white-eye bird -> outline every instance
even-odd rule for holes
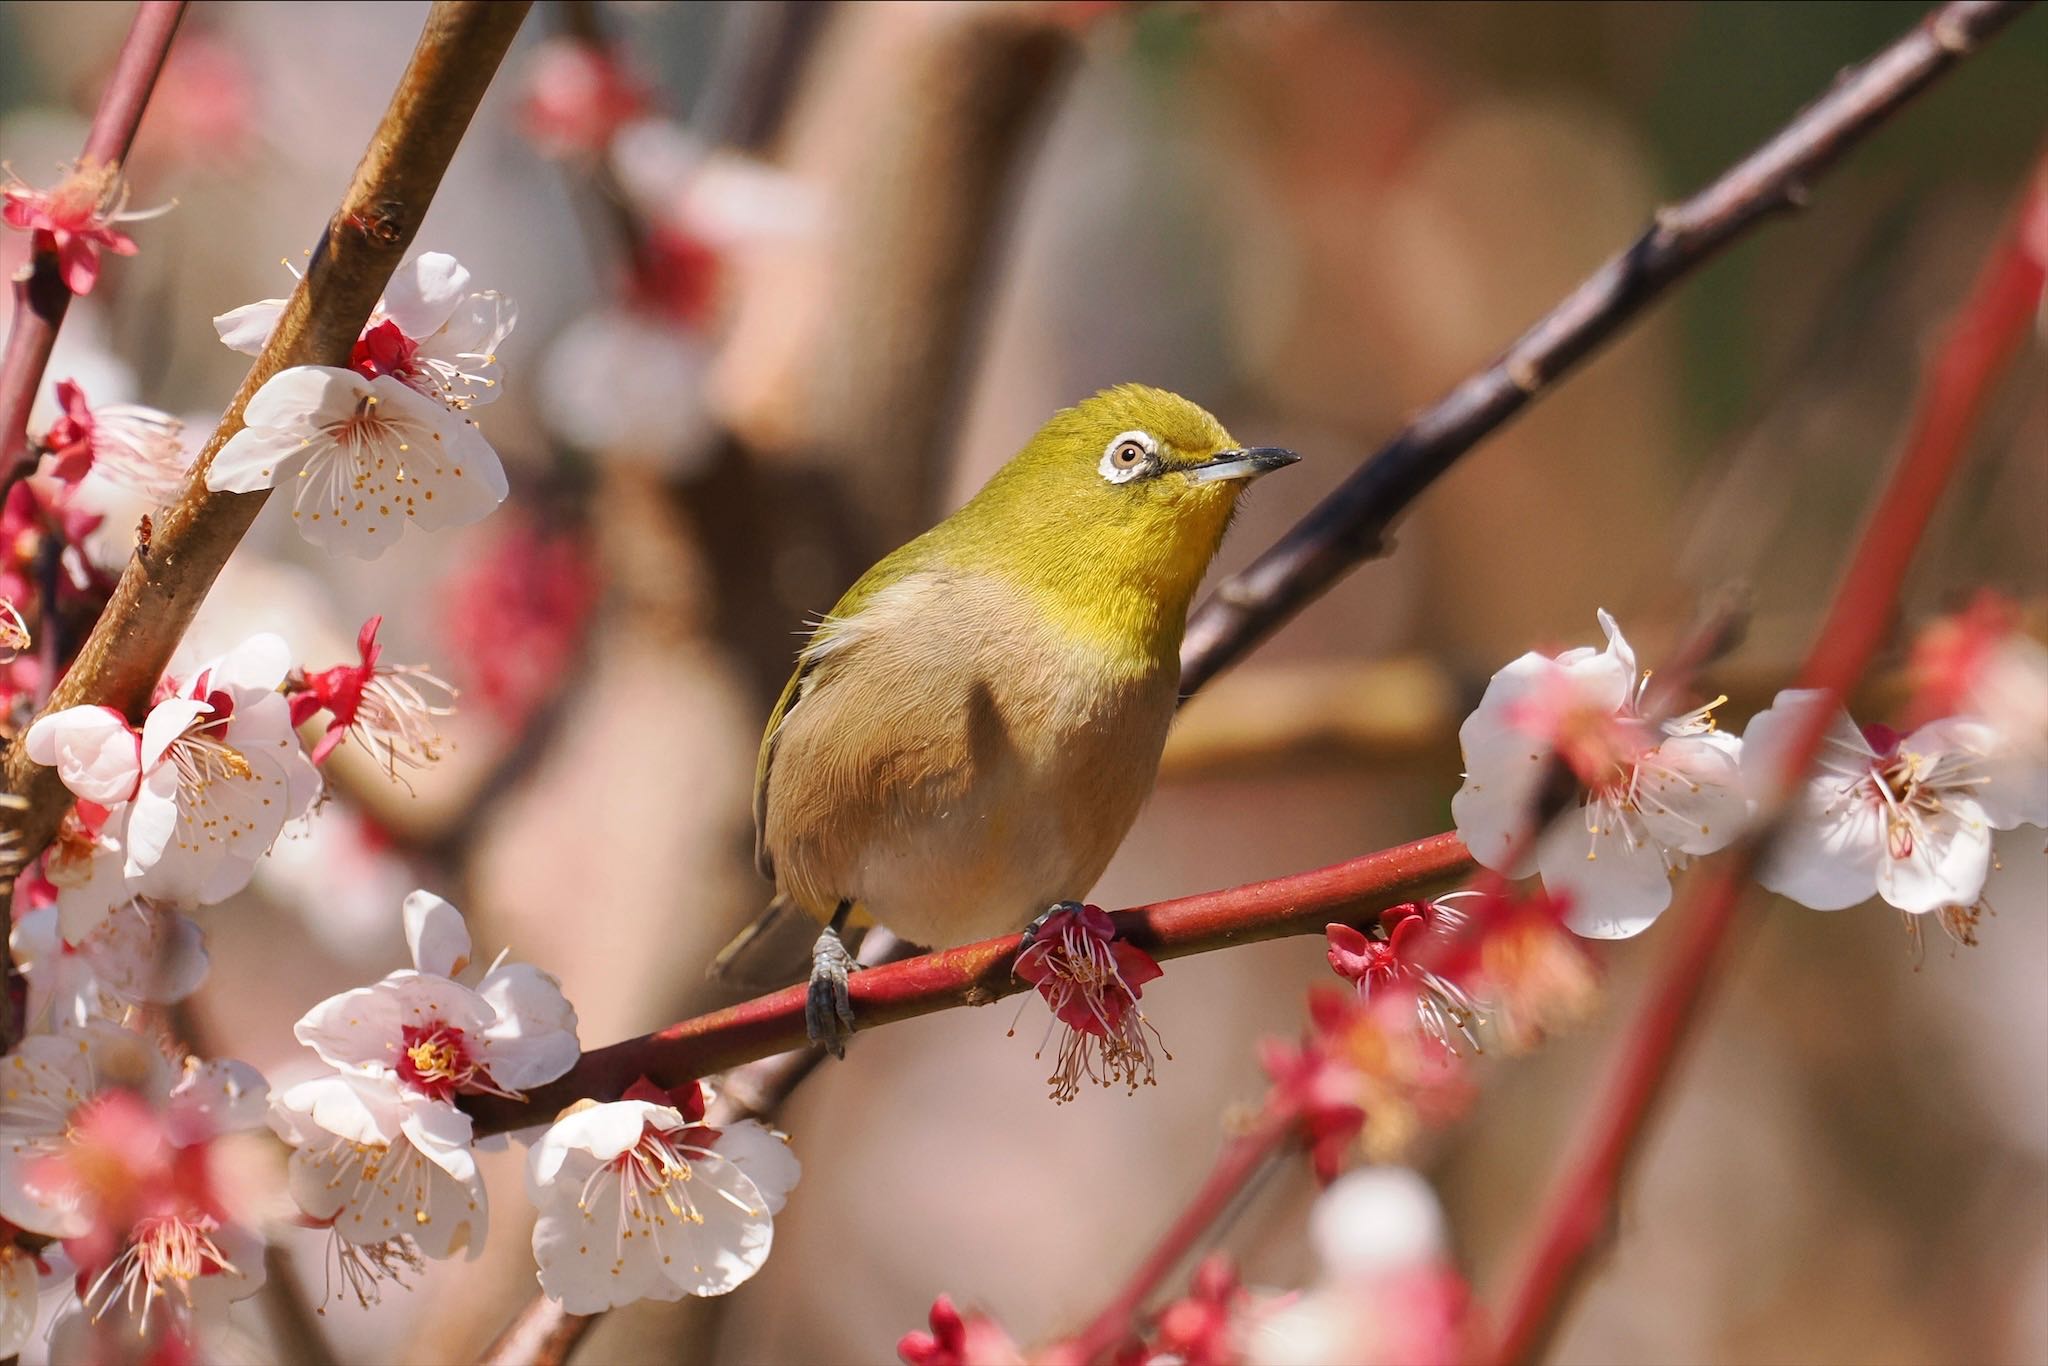
[[[1285,449],[1239,447],[1211,414],[1175,394],[1127,383],[1059,412],[966,505],[865,572],[811,634],[766,727],[754,794],[758,866],[779,891],[769,915],[791,905],[826,925],[813,950],[807,1021],[811,1037],[837,1052],[854,1026],[845,979],[852,962],[839,934],[849,923],[877,922],[909,942],[942,947],[1015,931],[1086,894],[1111,859],[1151,789],[1177,699],[1180,647],[1191,600],[1251,479],[1299,458]]]

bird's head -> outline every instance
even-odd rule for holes
[[[1176,394],[1137,384],[1124,384],[1101,392],[1054,415],[985,490],[995,520],[1061,537],[1071,552],[1108,557],[1135,572],[1158,571],[1186,576],[1190,591],[1208,565],[1244,489],[1258,476],[1297,461],[1294,452],[1272,447],[1242,448],[1210,413]]]

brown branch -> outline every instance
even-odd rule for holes
[[[1253,564],[1221,585],[1190,621],[1182,652],[1183,690],[1196,691],[1356,565],[1381,553],[1390,523],[1463,455],[1647,309],[1665,290],[1779,211],[1803,205],[1812,182],[1910,99],[2026,9],[2028,0],[1955,0],[1930,12],[1916,27],[1865,63],[1842,73],[1831,87],[1767,142],[1693,197],[1659,211],[1637,240],[1611,258],[1494,360],[1411,421]]]
[[[0,368],[0,469],[12,470],[28,457],[26,430],[36,393],[40,386],[72,295],[62,278],[55,251],[34,250],[28,268],[14,279],[15,307]],[[100,99],[81,154],[80,166],[118,167],[125,161],[186,6],[183,0],[142,0]]]
[[[599,1316],[572,1314],[563,1309],[559,1301],[537,1294],[507,1324],[478,1357],[478,1366],[562,1366]]]
[[[204,484],[214,453],[241,428],[244,405],[278,371],[297,365],[346,365],[356,338],[414,235],[481,97],[529,6],[529,0],[436,0],[406,71],[337,211],[317,246],[273,333],[198,459],[178,502],[157,518],[150,556],[132,558],[102,615],[45,711],[85,704],[109,705],[138,720],[172,652],[219,571],[265,502],[268,493],[213,493]],[[4,755],[5,787],[30,801],[18,824],[23,855],[31,858],[47,844],[71,798],[53,771],[34,763],[17,742]]]
[[[1324,868],[1114,913],[1121,935],[1157,958],[1166,959],[1297,934],[1319,934],[1330,920],[1428,893],[1469,873],[1472,860],[1454,834],[1442,834]],[[580,1098],[612,1099],[642,1075],[665,1087],[805,1045],[805,987],[801,985],[680,1022],[654,1033],[586,1052],[571,1071],[518,1102],[488,1095],[467,1098],[479,1137],[546,1121]],[[961,1006],[986,1005],[1028,987],[1011,972],[1022,938],[1014,934],[874,967],[851,978],[850,995],[859,1029]]]
[[[1726,853],[1673,914],[1680,929],[1602,1084],[1583,1136],[1574,1143],[1553,1181],[1529,1253],[1514,1283],[1494,1359],[1503,1363],[1536,1361],[1544,1355],[1613,1220],[1618,1194],[1721,961],[1745,891],[1801,776],[1812,762],[1838,702],[1849,694],[1890,629],[1907,570],[1980,414],[2020,345],[2043,299],[2044,267],[2016,225],[2004,232],[1926,376],[1908,443],[1868,517],[1798,683],[1827,694],[1827,703],[1804,716],[1758,813],[1759,831]],[[2048,160],[2037,167],[2021,217],[2048,222]]]

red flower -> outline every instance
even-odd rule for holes
[[[31,232],[34,251],[55,253],[63,283],[75,296],[89,293],[96,281],[102,249],[124,256],[136,254],[137,244],[113,224],[151,217],[169,208],[130,214],[121,210],[127,196],[117,166],[80,163],[52,190],[38,190],[16,179],[1,191],[0,220],[17,229]]]
[[[1009,1335],[991,1319],[981,1314],[962,1316],[946,1294],[936,1298],[928,1314],[929,1330],[905,1333],[896,1346],[899,1358],[908,1366],[1023,1366],[1023,1358]]]
[[[420,346],[396,324],[387,318],[364,331],[351,350],[350,367],[365,378],[373,380],[382,376],[390,376],[413,384],[419,375],[414,361]]]
[[[494,538],[446,583],[442,605],[445,643],[465,663],[470,684],[508,730],[522,727],[535,710],[552,698],[580,645],[601,585],[581,539],[568,533],[543,531],[527,520],[502,518],[489,533]]]
[[[330,717],[328,727],[309,755],[315,764],[323,763],[345,736],[352,733],[373,752],[378,752],[394,778],[400,765],[417,768],[438,758],[440,742],[431,725],[431,718],[452,713],[455,689],[421,666],[380,666],[381,647],[375,639],[383,618],[379,615],[366,620],[358,635],[359,663],[340,665],[287,680],[293,724],[300,725],[324,710]]]
[[[713,318],[722,275],[722,262],[718,250],[697,236],[670,224],[660,224],[649,235],[644,259],[633,283],[636,301],[667,319],[693,329],[703,329]]]
[[[1297,1048],[1275,1038],[1261,1041],[1261,1061],[1272,1085],[1267,1105],[1294,1115],[1318,1179],[1328,1183],[1342,1170],[1344,1157],[1364,1126],[1367,1117],[1352,1070],[1341,1064],[1326,1044],[1333,1025],[1351,1009],[1345,998],[1331,991],[1311,990],[1307,1004],[1315,1026]]]
[[[1328,960],[1338,975],[1354,983],[1362,1001],[1390,992],[1413,998],[1418,1024],[1438,1043],[1455,1049],[1460,1041],[1477,1047],[1473,1026],[1481,1021],[1481,1007],[1459,983],[1437,969],[1464,933],[1467,917],[1446,898],[1441,901],[1400,904],[1380,912],[1378,937],[1339,922],[1326,926]]]
[[[1059,1023],[1066,1026],[1050,1082],[1055,1101],[1074,1099],[1084,1076],[1107,1087],[1121,1081],[1131,1090],[1154,1081],[1153,1032],[1136,1006],[1144,984],[1163,975],[1158,963],[1139,948],[1119,939],[1113,920],[1097,906],[1059,910],[1046,919],[1015,962],[1014,974],[1037,988]]]

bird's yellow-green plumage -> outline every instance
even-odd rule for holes
[[[870,568],[816,627],[770,719],[761,748],[755,794],[758,863],[785,898],[822,920],[844,902],[917,944],[946,945],[1016,930],[1056,901],[1081,898],[1106,866],[1150,790],[1178,695],[1178,652],[1190,602],[1251,476],[1294,459],[1283,451],[1240,452],[1216,419],[1186,399],[1140,385],[1120,385],[1057,414],[963,508]]]

